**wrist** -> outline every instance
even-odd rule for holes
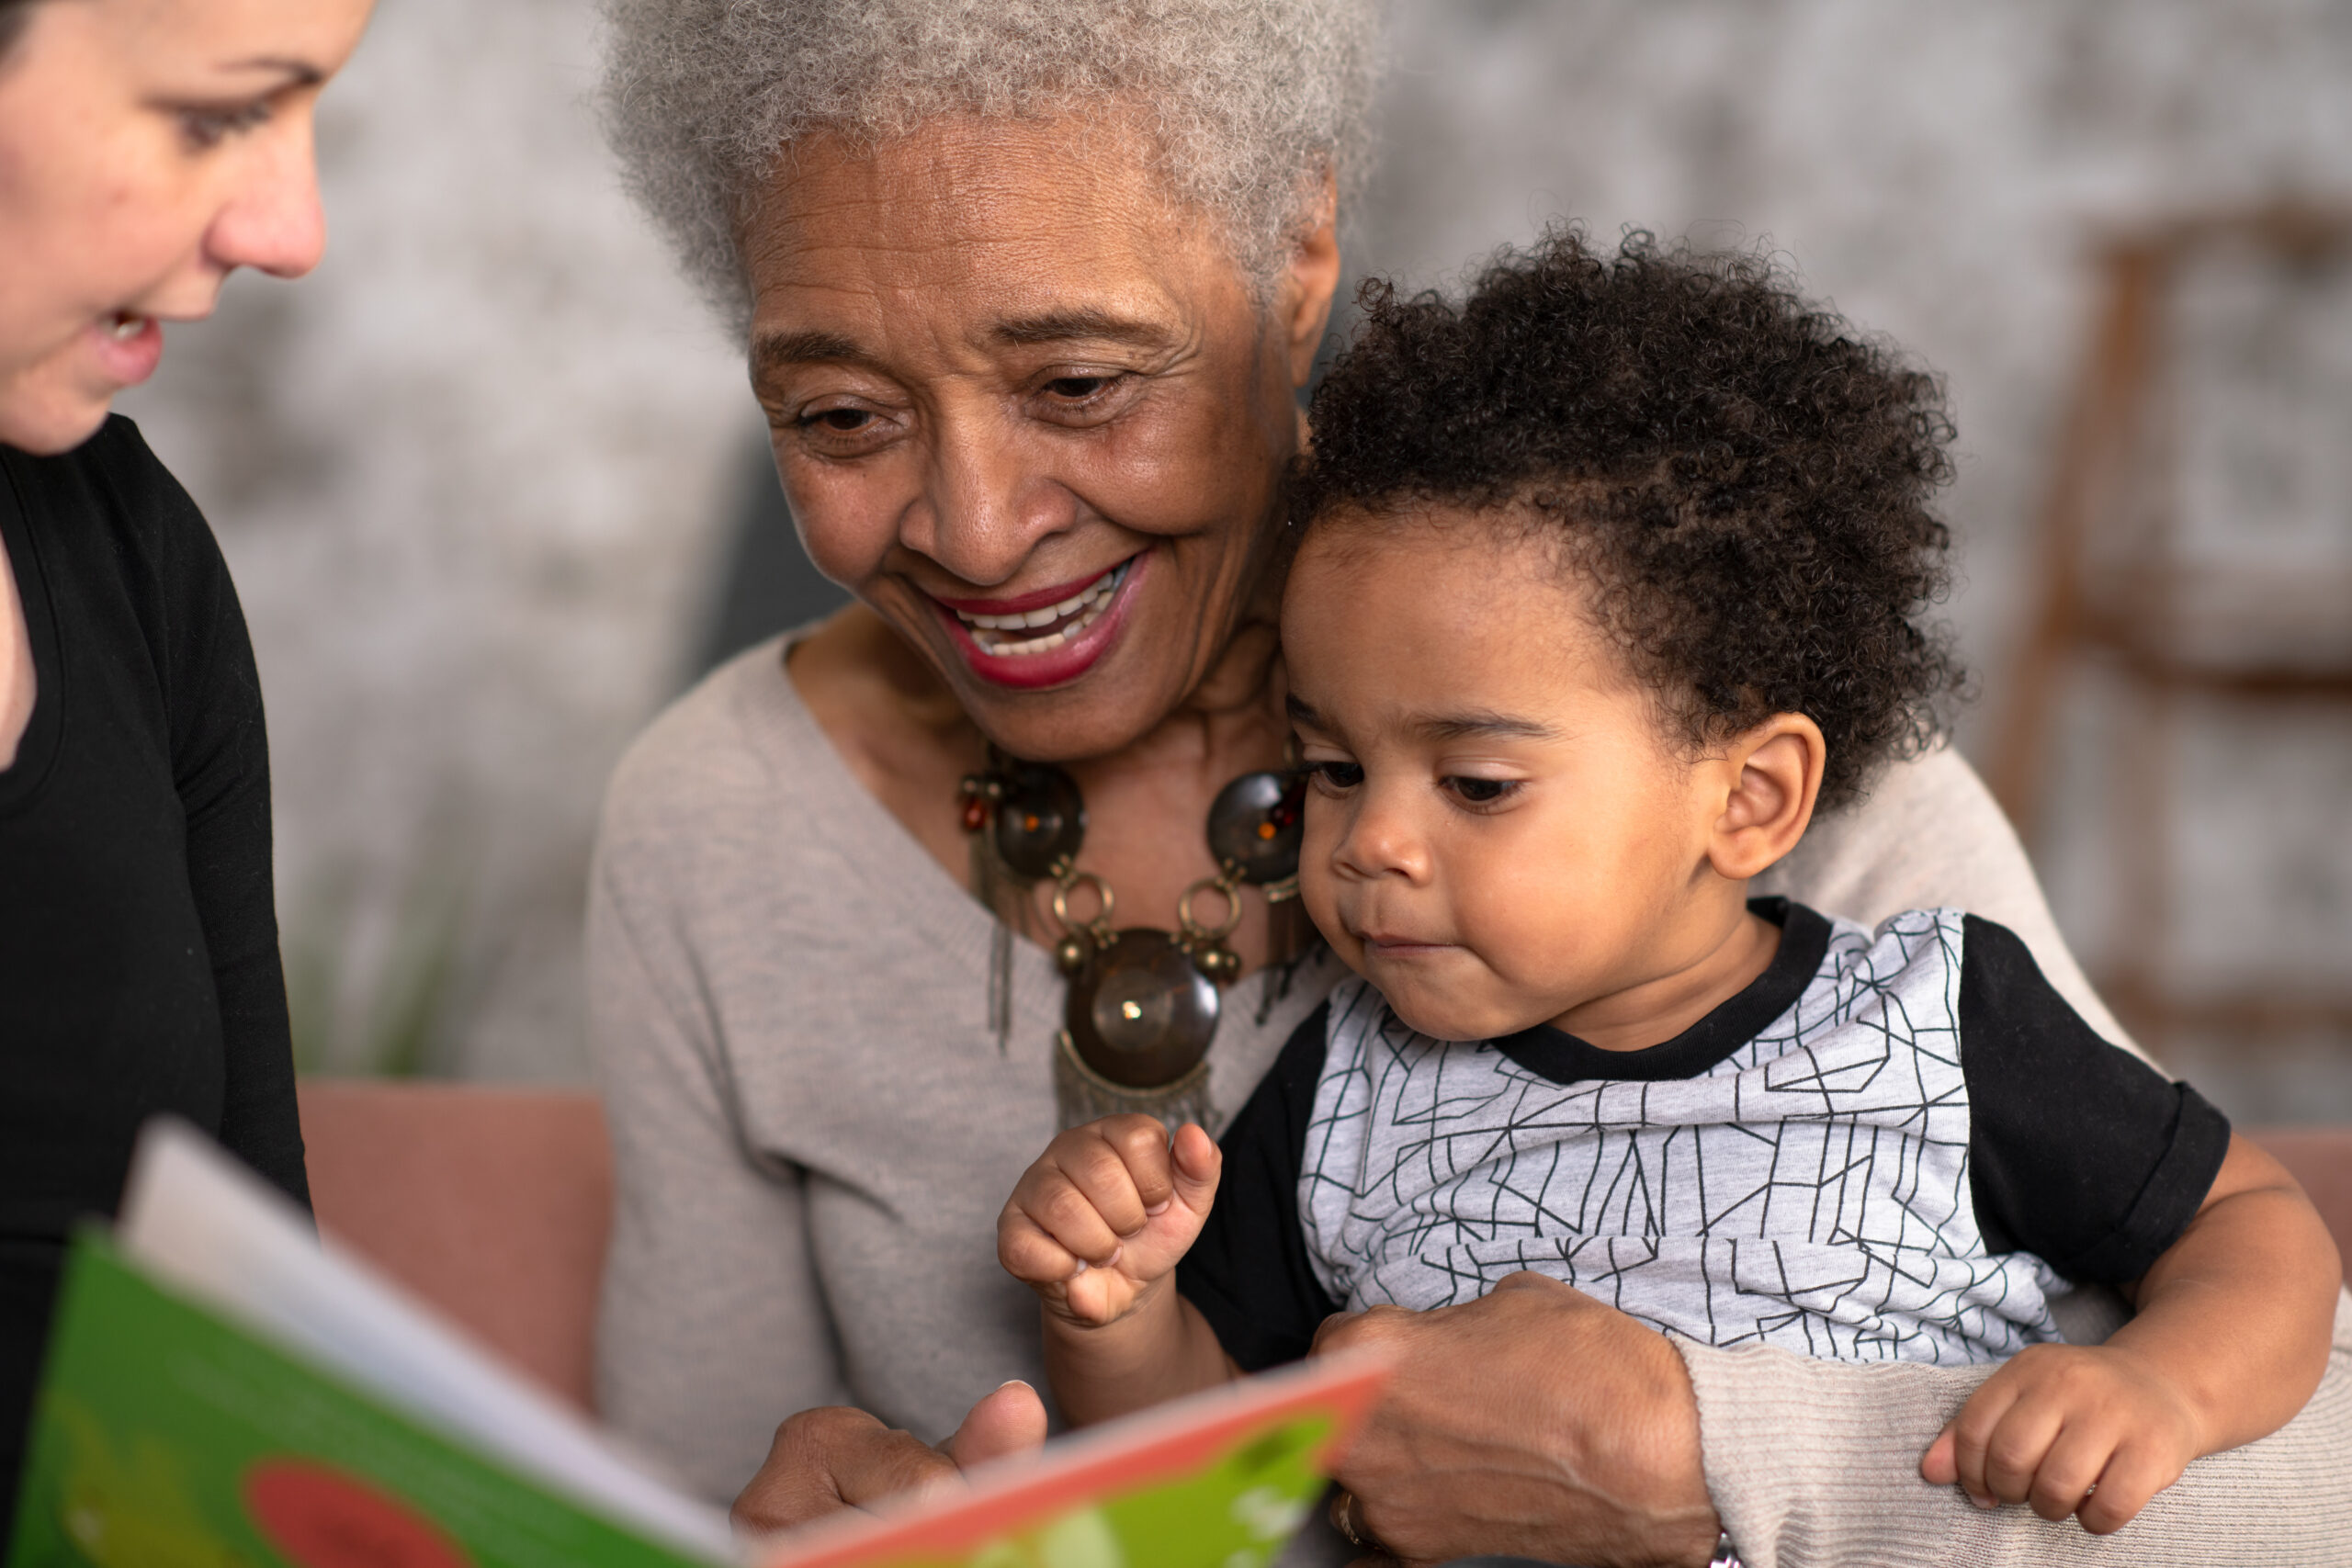
[[[2188,1457],[2204,1457],[2267,1434],[2270,1426],[2241,1429],[2246,1403],[2243,1390],[2220,1386],[2211,1378],[2199,1378],[2163,1344],[2135,1343],[2128,1325],[2104,1345],[2081,1348],[2089,1356],[2109,1358],[2124,1366],[2125,1387],[2137,1390],[2147,1427],[2160,1432],[2165,1416],[2170,1416],[2175,1444]]]
[[[1071,1314],[1065,1304],[1047,1297],[1040,1301],[1048,1359],[1094,1378],[1122,1378],[1164,1356],[1182,1332],[1174,1292],[1159,1280],[1142,1287],[1116,1316],[1095,1322]]]

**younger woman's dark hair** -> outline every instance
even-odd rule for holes
[[[1809,715],[1827,739],[1822,807],[1849,801],[1886,759],[1916,754],[1947,734],[1949,707],[1963,682],[1946,632],[1919,619],[1949,589],[1948,531],[1929,504],[1950,475],[1952,426],[1938,378],[1801,297],[1789,276],[1760,253],[1699,250],[1632,232],[1611,257],[1594,253],[1577,228],[1553,228],[1532,248],[1499,253],[1459,303],[1430,292],[1408,299],[1376,280],[1359,291],[1364,320],[1312,401],[1313,450],[1295,475],[1294,523],[1311,528],[1340,511],[1378,523],[1440,506],[1477,511],[1557,540],[1563,568],[1590,588],[1589,603],[1679,739],[1701,751],[1781,711]]]
[[[9,62],[9,55],[37,0],[0,0],[0,69],[5,69]]]

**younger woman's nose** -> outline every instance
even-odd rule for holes
[[[271,125],[249,148],[227,202],[215,216],[206,234],[207,258],[224,274],[243,265],[286,279],[300,276],[316,267],[325,247],[325,225],[317,178],[309,114],[288,111],[288,119]]]

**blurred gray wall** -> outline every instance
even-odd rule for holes
[[[391,1052],[476,1076],[566,1078],[582,1072],[576,922],[595,798],[619,747],[711,647],[728,602],[720,579],[757,488],[757,425],[735,356],[697,313],[618,196],[582,102],[594,71],[591,18],[582,0],[392,0],[323,111],[322,161],[334,241],[327,265],[300,288],[240,279],[217,322],[175,333],[163,378],[127,404],[215,519],[241,582],[267,682],[278,774],[282,906],[311,1038],[344,1061]],[[1839,0],[1403,0],[1382,171],[1355,233],[1360,267],[1432,283],[1554,216],[1774,243],[1819,293],[1949,374],[1963,453],[1949,511],[1965,545],[1965,586],[1950,608],[1996,714],[2026,598],[2030,525],[2087,310],[2082,243],[2094,223],[2301,190],[2352,198],[2352,6],[2338,0],[1984,0],[1963,6]],[[2341,856],[2299,854],[2293,919],[2275,917],[2278,880],[2262,868],[2218,903],[2222,935],[2302,964],[2342,965],[2352,884]],[[2337,728],[2266,750],[2261,818],[2212,838],[2224,871],[2240,872],[2283,817],[2324,837],[2352,753]],[[2055,826],[2049,864],[2062,917],[2085,944],[2103,940],[2107,874],[2067,850],[2094,828],[2078,811]],[[2340,1043],[2312,1043],[2291,1098],[2305,1113],[2352,1116]],[[759,570],[792,570],[774,509]],[[2228,776],[2248,741],[2199,754]]]
[[[319,133],[330,253],[316,275],[295,286],[242,275],[210,323],[172,330],[163,374],[124,404],[205,508],[224,543],[253,629],[272,726],[282,920],[296,1007],[311,1055],[354,1066],[391,1061],[494,1077],[571,1078],[582,1074],[579,921],[589,836],[604,781],[628,737],[674,689],[706,606],[757,419],[740,365],[618,191],[587,104],[597,61],[591,6],[574,0],[387,0],[349,69],[322,100]]]

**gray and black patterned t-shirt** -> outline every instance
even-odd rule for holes
[[[1561,1279],[1651,1325],[1719,1345],[1767,1343],[1833,1359],[1954,1362],[1996,1359],[2055,1334],[2045,1299],[2065,1280],[2136,1279],[2194,1216],[2226,1151],[2227,1123],[2200,1098],[2095,1036],[2048,987],[2017,939],[2001,927],[1949,910],[1910,911],[1871,931],[1771,901],[1757,908],[1785,925],[1779,953],[1766,975],[1673,1040],[1640,1052],[1604,1052],[1547,1025],[1495,1042],[1442,1043],[1411,1032],[1363,981],[1345,982],[1300,1032],[1226,1137],[1227,1170],[1208,1226],[1180,1271],[1180,1284],[1245,1367],[1298,1355],[1324,1314],[1385,1303],[1420,1310],[1472,1300],[1522,1268]]]

